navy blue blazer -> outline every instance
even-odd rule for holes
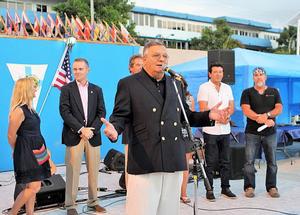
[[[152,80],[148,76],[143,69],[141,72],[127,77],[119,81],[115,101],[114,111],[110,117],[110,122],[114,125],[119,135],[123,132],[127,123],[130,128],[125,132],[129,132],[128,137],[129,148],[128,157],[128,173],[133,174],[142,174],[156,172],[170,172],[186,170],[185,145],[186,140],[183,139],[181,132],[183,117],[179,102],[170,76],[166,76],[165,93],[165,99],[163,99]],[[190,111],[188,106],[185,101],[182,87],[179,81],[176,81],[184,107],[191,125],[194,126],[210,126],[212,122],[209,118],[209,112],[194,112]]]
[[[86,123],[81,99],[78,87],[76,81],[74,81],[62,87],[60,97],[60,101],[59,108],[61,116],[63,120],[62,143],[68,146],[74,146],[79,144],[81,138],[78,132],[82,126],[95,128],[93,137],[89,141],[92,146],[97,146],[101,145],[101,140],[100,129],[102,125],[101,118],[106,116],[106,112],[102,90],[101,88],[91,83],[88,83],[88,118]]]

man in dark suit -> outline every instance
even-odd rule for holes
[[[109,122],[104,119],[102,119],[106,127],[103,131],[111,141],[116,141],[118,137],[123,131],[126,123],[131,125],[128,158],[128,186],[127,193],[126,214],[131,215],[161,215],[170,214],[175,215],[179,214],[180,204],[180,190],[182,179],[183,171],[187,169],[185,154],[185,141],[182,136],[181,132],[183,117],[174,87],[170,76],[165,75],[164,69],[168,59],[167,51],[164,45],[157,41],[152,41],[145,45],[143,53],[143,70],[139,73],[127,77],[119,81],[118,87],[116,95],[114,109]],[[200,113],[190,111],[188,106],[185,101],[183,91],[178,80],[177,84],[184,107],[191,125],[196,126],[213,125],[215,120],[224,120],[227,116],[226,111],[220,111],[215,108],[213,110]]]
[[[88,192],[89,190],[88,208],[97,212],[106,212],[105,208],[101,207],[98,203],[97,187],[98,179],[98,173],[100,162],[100,148],[101,142],[100,129],[102,125],[100,118],[105,116],[106,113],[103,96],[101,88],[87,81],[87,77],[89,70],[89,65],[87,60],[83,58],[76,58],[73,64],[73,69],[75,80],[62,88],[60,98],[60,113],[64,123],[62,135],[62,143],[66,145],[66,155],[65,159],[66,167],[66,186],[65,205],[67,209],[67,215],[77,215],[75,204],[77,195],[82,156],[84,152],[86,160],[88,175]]]

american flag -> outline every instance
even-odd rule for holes
[[[71,81],[72,81],[72,78],[70,65],[69,50],[67,50],[67,51],[64,58],[63,62],[60,68],[57,70],[55,78],[53,82],[53,86],[59,88],[57,89],[61,89],[61,87],[65,85]]]

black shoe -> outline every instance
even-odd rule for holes
[[[206,194],[206,198],[208,201],[212,201],[212,202],[216,200],[215,196],[214,195],[213,191],[207,191]]]
[[[73,208],[69,209],[67,209],[67,215],[78,215],[77,210]]]
[[[230,198],[236,198],[236,195],[234,193],[233,194],[229,188],[222,188],[221,194],[222,194],[227,197]]]

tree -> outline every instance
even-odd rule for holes
[[[127,25],[128,20],[130,19],[129,14],[134,6],[131,2],[129,5],[128,0],[96,0],[94,1],[95,15],[95,19],[102,19],[109,23],[108,24],[121,22],[122,24]],[[89,3],[89,0],[85,0],[88,1]]]
[[[209,50],[216,49],[231,49],[237,47],[243,47],[243,46],[240,42],[236,40],[231,38],[231,37],[233,33],[231,29],[228,25],[225,20],[221,19],[217,19],[213,22],[216,26],[216,30],[213,30],[209,28],[206,28],[203,30],[201,38],[192,38],[191,43],[191,49]]]
[[[63,3],[59,3],[53,6],[53,10],[59,13],[59,14],[62,18],[66,13],[68,17],[75,16],[73,17],[77,16],[82,19],[86,18],[84,17],[89,17],[90,19],[90,11],[89,4],[87,4],[87,1],[83,0],[69,0]]]
[[[290,54],[295,54],[296,52],[296,42],[297,32],[297,28],[293,26],[288,26],[290,27],[285,27],[281,33],[280,32],[280,36],[277,40],[279,46],[275,51],[275,53]]]
[[[130,24],[127,26],[129,20],[130,20],[129,14],[134,6],[134,4],[127,1],[129,0],[94,0],[95,20],[105,20],[109,24],[113,24],[111,23],[118,24],[120,21],[125,27],[126,25],[128,30],[131,36],[135,37],[137,35],[134,31],[134,24]],[[67,0],[66,2],[57,4],[52,8],[62,16],[65,12],[69,16],[73,15],[74,16],[78,16],[83,21],[85,17],[90,19],[90,0]]]

